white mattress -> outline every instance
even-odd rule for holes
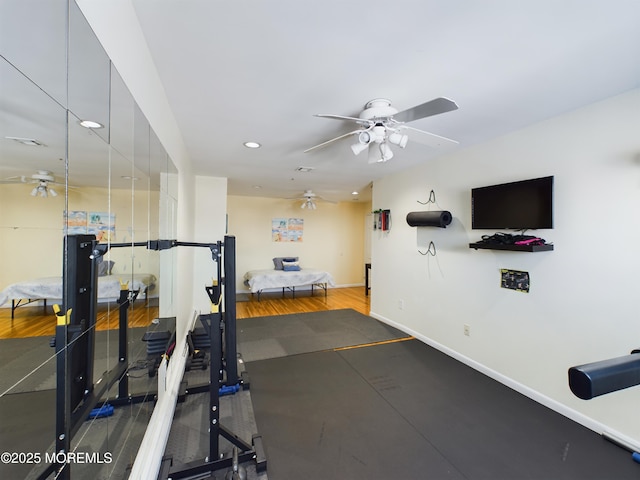
[[[249,286],[251,292],[256,293],[266,289],[272,288],[295,287],[316,284],[327,284],[332,287],[335,286],[335,282],[331,274],[325,271],[307,268],[304,268],[298,271],[287,271],[271,269],[248,271],[244,276],[244,283]]]
[[[0,294],[0,305],[12,299],[46,299],[57,300],[62,299],[62,277],[44,277],[36,279],[15,283],[5,288]],[[152,290],[155,286],[156,278],[153,274],[130,274],[126,275],[113,275],[98,277],[98,299],[104,301],[108,300],[115,301],[120,297],[120,281],[129,282],[128,288],[131,290],[140,290],[142,294],[146,289]]]

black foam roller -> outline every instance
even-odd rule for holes
[[[420,212],[411,212],[407,214],[406,220],[409,226],[431,226],[444,228],[452,222],[452,214],[448,211],[422,211]]]
[[[568,373],[569,377],[569,385],[572,392],[579,398],[586,400],[605,394],[640,384],[640,354],[635,353],[629,355],[591,363],[570,368]]]

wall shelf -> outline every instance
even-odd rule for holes
[[[470,243],[468,248],[479,249],[502,250],[507,251],[534,252],[551,251],[555,248],[552,244],[536,245],[517,245],[477,243]]]

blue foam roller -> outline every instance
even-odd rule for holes
[[[632,458],[636,463],[640,463],[640,453],[637,452],[633,452],[632,454]]]

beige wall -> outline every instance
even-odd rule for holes
[[[63,214],[65,207],[65,199],[62,193],[56,197],[42,198],[29,196],[30,186],[18,185],[2,185],[0,189],[0,259],[0,290],[15,282],[42,277],[62,276],[63,224]],[[147,204],[159,205],[158,192],[152,192],[149,198],[147,191],[139,193],[146,198],[136,200],[138,211],[131,212],[132,199],[131,191],[111,189],[111,196],[105,188],[77,188],[69,192],[69,210],[92,211],[104,212],[110,210],[115,214],[116,232],[113,242],[130,242],[136,238],[147,239],[151,235],[158,235],[157,217],[148,217]],[[132,250],[128,248],[111,249],[106,256],[115,262],[113,273],[125,275],[133,271],[158,275],[158,253],[138,247]]]
[[[0,266],[0,290],[13,283],[37,277],[62,276],[62,234],[64,203],[64,198],[62,194],[57,197],[43,198],[29,196],[30,185],[12,185],[0,185]]]
[[[300,209],[300,201],[257,197],[229,196],[227,200],[228,224],[228,234],[236,236],[237,250],[236,266],[237,272],[237,291],[248,290],[243,283],[243,276],[248,270],[273,268],[272,258],[278,256],[298,256],[302,267],[309,267],[327,270],[333,275],[337,286],[364,285],[364,273],[365,217],[370,211],[370,203],[344,202],[335,204],[320,201],[316,210]],[[273,242],[271,236],[271,224],[273,218],[302,218],[304,222],[304,234],[302,242]]]

